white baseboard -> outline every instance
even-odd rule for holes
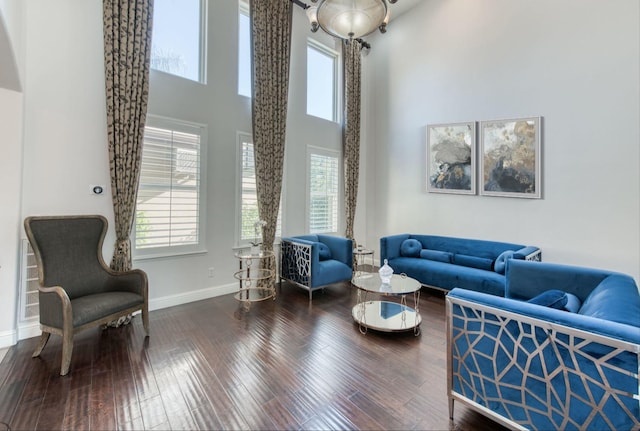
[[[4,348],[9,347],[16,344],[17,340],[16,331],[14,330],[11,330],[7,331],[1,331],[0,334],[0,348]]]
[[[149,305],[150,311],[157,310],[188,303],[211,298],[236,292],[238,289],[238,283],[231,283],[231,284],[219,286],[167,296],[150,300]]]
[[[166,308],[215,297],[236,292],[238,288],[237,282],[225,285],[219,286],[167,296],[150,300],[149,305],[150,311]],[[0,332],[0,348],[6,348],[14,345],[20,340],[40,336],[41,332],[39,322],[35,320],[33,321],[23,322],[19,324],[17,330],[4,331]]]

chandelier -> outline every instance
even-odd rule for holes
[[[393,4],[399,0],[312,0],[313,6],[303,5],[311,25],[311,31],[316,32],[320,27],[327,33],[342,39],[356,39],[367,35],[378,29],[384,34],[390,17],[390,11],[388,3]]]

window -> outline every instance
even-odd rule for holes
[[[252,139],[248,134],[240,133],[238,136],[238,153],[240,176],[238,183],[239,195],[238,201],[239,205],[238,245],[246,245],[256,240],[255,229],[255,224],[259,219],[255,171],[255,163]],[[282,216],[282,196],[281,198],[276,229],[276,238],[281,238]]]
[[[206,31],[206,0],[155,0],[154,5],[152,50],[151,55],[151,68],[199,82],[204,82],[204,67]]]
[[[339,176],[339,157],[337,152],[314,148],[309,151],[309,233],[336,233],[338,229]]]
[[[322,118],[331,121],[338,121],[337,111],[338,89],[338,53],[327,48],[310,39],[307,46],[307,114]]]
[[[252,97],[251,64],[251,40],[250,29],[249,6],[245,0],[239,0],[239,23],[238,46],[238,94],[247,97]]]
[[[134,246],[136,257],[179,254],[204,251],[203,215],[204,205],[203,201],[204,167],[203,142],[206,142],[206,126],[192,124],[148,115],[145,129],[139,186],[136,209],[135,237]]]

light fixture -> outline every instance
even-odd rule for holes
[[[388,3],[393,4],[398,0],[311,0],[313,5],[305,7],[308,18],[311,24],[311,29],[313,33],[319,28],[336,37],[344,39],[354,39],[363,37],[378,29],[383,33],[386,32],[386,27],[390,17],[390,9]],[[302,2],[294,1],[297,5]]]

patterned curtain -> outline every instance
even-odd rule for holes
[[[354,239],[354,221],[357,201],[360,153],[360,117],[361,95],[361,57],[362,43],[357,40],[344,40],[343,44],[345,107],[343,130],[343,147],[344,169],[346,222],[345,238]]]
[[[118,272],[131,269],[131,249],[130,233],[134,220],[140,170],[143,137],[148,101],[149,71],[152,31],[153,0],[103,0],[105,75],[107,126],[112,194],[117,239],[110,267]]]
[[[263,251],[273,251],[281,191],[283,168],[287,111],[291,39],[292,5],[291,0],[252,0],[250,7],[253,55],[252,54],[253,81],[252,116],[257,196],[260,219],[267,222],[262,231],[263,239]]]

